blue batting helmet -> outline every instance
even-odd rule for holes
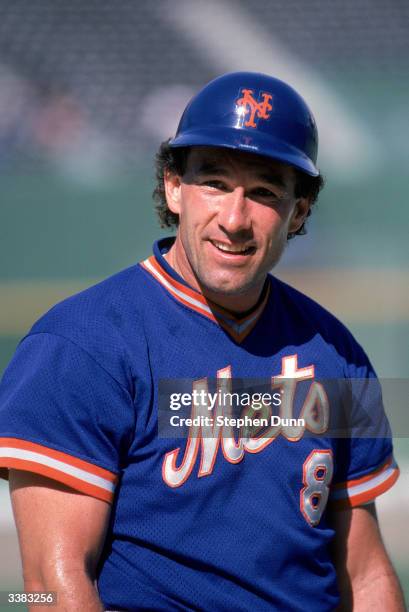
[[[212,146],[236,149],[269,157],[293,166],[312,176],[317,176],[319,172],[316,167],[318,136],[315,120],[303,98],[291,87],[281,80],[261,73],[245,72],[235,72],[223,75],[208,83],[188,104],[181,118],[176,135],[169,143],[171,147],[198,146]]]

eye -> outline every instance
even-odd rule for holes
[[[274,192],[269,189],[262,187],[257,187],[259,188],[255,188],[250,191],[250,197],[271,201],[278,201],[282,198],[279,194]]]
[[[259,195],[265,197],[269,197],[274,195],[272,192],[265,188],[260,188],[253,189],[252,193],[256,194],[254,195]]]
[[[222,181],[213,179],[208,179],[201,182],[201,185],[217,190],[222,191],[226,191],[227,187]]]

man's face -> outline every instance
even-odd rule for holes
[[[252,300],[252,296],[260,293],[267,273],[278,261],[286,244],[288,233],[295,231],[302,225],[308,211],[309,203],[305,198],[295,198],[295,172],[290,166],[251,154],[226,149],[207,147],[192,147],[188,157],[186,170],[183,176],[169,175],[164,179],[169,209],[179,215],[179,228],[175,245],[177,266],[187,282],[201,289],[205,295],[222,303],[216,296],[248,296]]]

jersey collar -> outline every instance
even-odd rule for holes
[[[207,299],[203,294],[189,286],[181,276],[171,267],[163,256],[170,248],[174,242],[174,238],[164,238],[154,244],[152,256],[146,259],[140,264],[149,274],[155,278],[172,297],[192,310],[204,316],[223,328],[236,342],[241,343],[253,329],[263,312],[269,297],[271,286],[269,276],[266,281],[258,304],[250,313],[243,317],[238,317]]]

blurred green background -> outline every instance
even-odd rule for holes
[[[408,120],[409,6],[398,1],[295,2],[239,1],[159,0],[154,3],[60,0],[0,0],[0,372],[5,368],[17,343],[35,319],[56,301],[149,255],[152,242],[162,233],[156,220],[151,195],[154,183],[153,159],[158,143],[174,133],[180,113],[196,89],[222,72],[241,69],[267,72],[287,80],[301,92],[316,114],[321,144],[319,164],[328,182],[308,224],[308,234],[291,242],[276,273],[325,305],[347,324],[365,348],[381,377],[409,379],[409,211],[408,200],[409,124]],[[404,521],[409,509],[409,444],[405,437],[396,440],[396,453],[403,472],[400,482],[378,505],[386,543],[408,594],[409,590],[409,545]],[[10,516],[5,483],[0,483],[0,588],[21,586],[16,540]]]

